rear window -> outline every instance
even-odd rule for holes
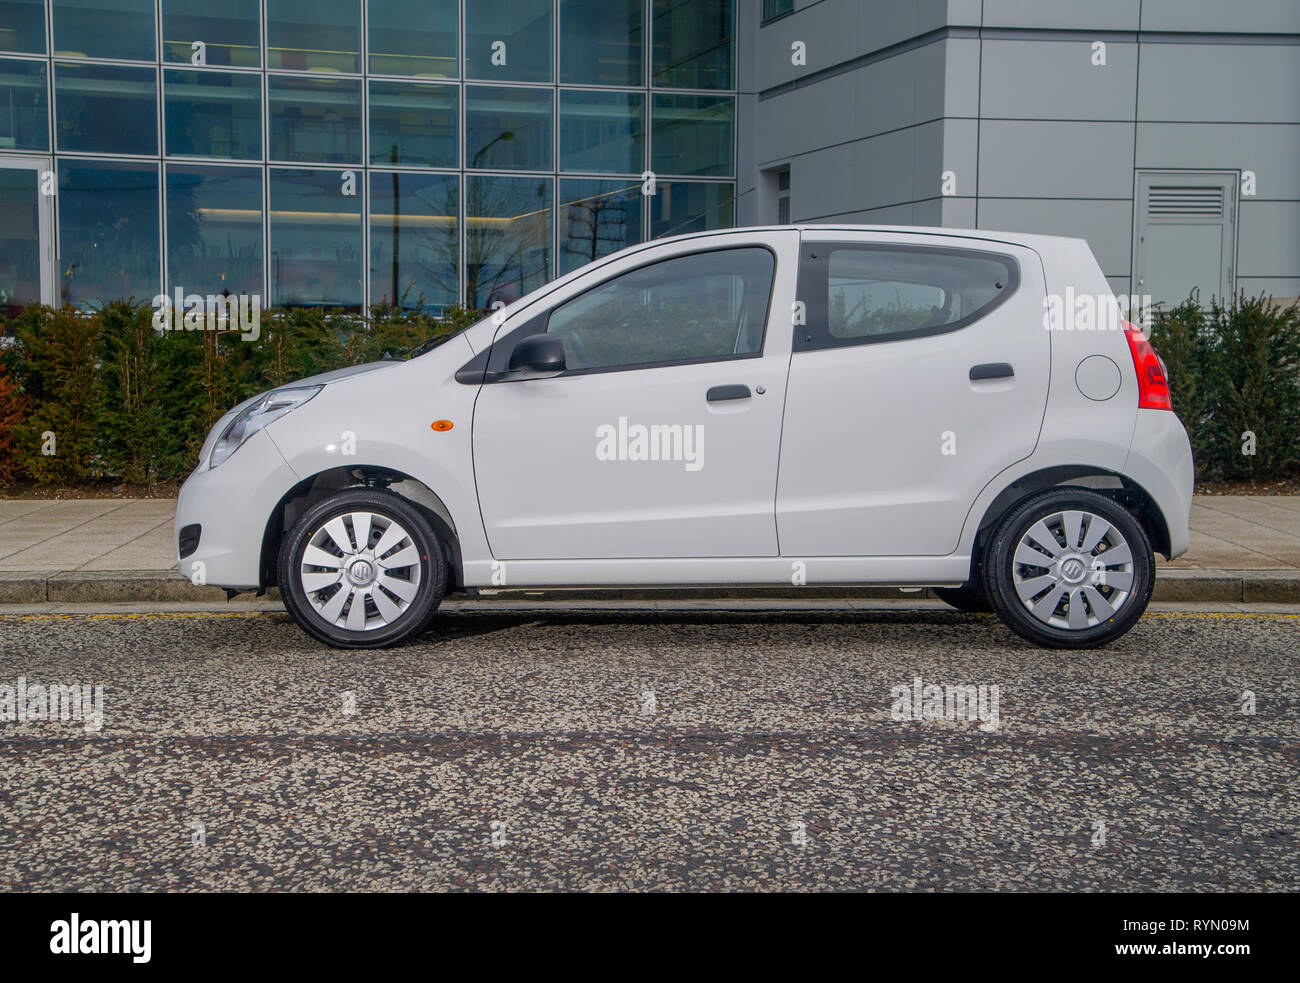
[[[799,297],[808,305],[806,326],[796,328],[796,350],[895,340],[955,330],[983,316],[1008,298],[1018,284],[1018,270],[1013,257],[982,251],[881,244],[817,243],[805,246],[801,264]]]

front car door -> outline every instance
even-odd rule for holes
[[[774,503],[798,251],[798,232],[729,233],[649,247],[600,266],[523,309],[501,328],[491,349],[478,359],[487,373],[475,406],[473,439],[475,477],[484,526],[493,556],[500,560],[750,557],[777,555]],[[552,333],[564,340],[567,371],[548,379],[492,381],[522,337]]]
[[[807,324],[795,326],[776,506],[782,556],[941,556],[954,552],[971,504],[994,475],[1033,453],[1045,410],[1050,362],[1049,332],[1044,328],[1044,277],[1040,259],[1032,250],[1011,244],[950,236],[820,230],[803,234],[799,296]]]

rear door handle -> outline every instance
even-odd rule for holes
[[[1014,368],[1008,363],[982,363],[972,367],[969,372],[969,380],[974,381],[1014,377]]]
[[[707,392],[707,400],[711,402],[751,398],[751,392],[748,386],[744,384],[732,384],[711,387]]]

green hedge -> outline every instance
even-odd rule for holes
[[[150,306],[121,302],[90,313],[32,305],[0,330],[0,487],[24,481],[65,485],[125,482],[143,484],[181,479],[191,470],[202,441],[215,420],[236,403],[268,388],[316,373],[377,359],[385,352],[402,353],[430,337],[462,329],[484,314],[454,307],[444,318],[377,306],[364,317],[319,308],[264,311],[258,340],[243,342],[237,332],[155,331]],[[1300,305],[1280,306],[1270,298],[1241,296],[1224,305],[1216,300],[1203,309],[1194,297],[1172,310],[1155,312],[1151,338],[1167,365],[1176,409],[1191,435],[1199,480],[1274,479],[1293,475],[1300,464]],[[46,454],[48,433],[54,434],[54,454]]]
[[[22,481],[81,486],[102,482],[144,484],[181,479],[191,471],[205,435],[216,420],[236,403],[275,386],[320,372],[378,359],[386,352],[401,355],[431,337],[460,330],[478,320],[483,313],[453,307],[442,319],[389,307],[373,307],[365,317],[318,309],[273,310],[262,313],[258,339],[244,342],[236,331],[181,330],[166,332],[155,331],[151,306],[121,302],[90,312],[31,305],[2,327],[0,346],[0,486]]]
[[[1215,298],[1204,308],[1194,296],[1176,308],[1155,314],[1150,339],[1167,366],[1175,409],[1189,432],[1199,480],[1269,480],[1291,476],[1300,462],[1300,305],[1281,306],[1266,296],[1247,298],[1243,293],[1225,305]]]

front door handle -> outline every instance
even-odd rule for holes
[[[969,372],[969,380],[974,381],[1014,377],[1014,368],[1008,363],[982,363],[972,367]]]
[[[748,386],[744,384],[732,384],[711,387],[707,392],[707,401],[712,402],[751,398],[751,392]]]

